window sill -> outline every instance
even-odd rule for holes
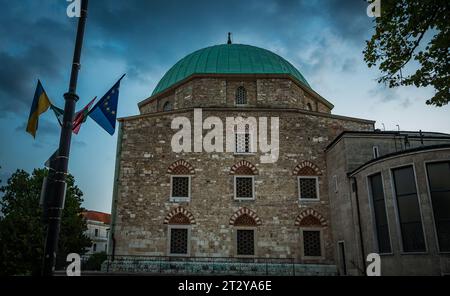
[[[402,251],[401,253],[400,251],[400,255],[430,255],[427,251],[419,252],[406,252]]]
[[[253,197],[254,198],[236,198],[235,196],[234,201],[253,201],[257,199]]]
[[[254,152],[234,152],[233,154],[236,156],[252,156],[257,154]]]
[[[170,197],[169,200],[171,202],[190,202],[191,198],[189,197]]]
[[[320,202],[320,199],[304,199],[300,198],[299,200],[298,198],[299,203],[305,202],[308,203],[316,202]]]

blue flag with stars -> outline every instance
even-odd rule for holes
[[[89,113],[89,116],[111,135],[113,135],[115,131],[116,119],[117,113],[117,109],[119,93],[120,81],[126,75],[124,74],[114,85],[96,104]]]

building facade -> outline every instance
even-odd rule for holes
[[[82,214],[86,221],[87,229],[85,233],[92,241],[92,245],[87,249],[86,255],[91,255],[97,253],[103,252],[107,252],[109,232],[110,230],[111,214],[95,211],[86,211],[82,213]]]
[[[335,183],[330,181],[336,176],[338,186],[348,186],[349,178],[346,174],[354,168],[346,163],[345,155],[353,153],[356,159],[361,151],[336,151],[347,131],[374,134],[374,121],[331,114],[333,105],[314,91],[298,70],[283,58],[265,49],[239,44],[224,44],[201,49],[180,60],[163,76],[150,97],[139,103],[140,115],[120,119],[113,204],[111,239],[109,253],[116,256],[142,256],[158,258],[225,258],[235,262],[257,262],[262,259],[297,264],[299,268],[314,267],[318,274],[359,274],[364,264],[358,255],[361,248],[350,236],[343,238],[346,224],[355,225],[355,220],[351,216],[342,218],[336,209],[341,207],[350,212],[354,212],[352,204],[340,204],[335,192]],[[258,132],[249,125],[241,131],[232,125],[220,124],[240,117],[260,121],[264,117],[268,124],[278,121],[279,143],[276,161],[265,163],[260,161],[267,153],[256,147],[255,137],[261,136],[261,125]],[[218,128],[230,136],[232,150],[207,152],[193,142],[211,139],[211,130]],[[173,136],[181,127],[176,120],[192,128],[189,139],[175,140],[176,144],[183,144],[186,149],[175,152]],[[339,268],[336,236],[346,241],[347,267]],[[368,161],[364,156],[351,165],[361,165]],[[219,136],[210,142],[221,147]]]

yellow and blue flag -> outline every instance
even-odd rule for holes
[[[26,131],[34,137],[38,128],[38,123],[39,115],[47,111],[51,104],[49,99],[39,79],[38,82],[30,112],[27,125]]]
[[[89,112],[89,116],[111,135],[113,135],[115,131],[115,127],[117,114],[117,109],[119,93],[120,81],[126,75],[124,74],[114,85],[95,105]]]

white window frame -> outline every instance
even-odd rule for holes
[[[325,258],[324,238],[323,235],[323,228],[319,227],[301,227],[300,230],[300,237],[301,257],[302,259],[311,260],[321,260]],[[305,256],[304,241],[304,237],[303,232],[306,231],[318,231],[320,234],[320,240],[321,256]]]
[[[169,256],[178,257],[183,257],[190,256],[191,246],[191,225],[182,225],[175,224],[171,225],[168,225],[168,237],[167,241],[168,241],[167,249],[167,253]],[[175,253],[171,253],[171,233],[172,229],[187,229],[187,253],[183,254]]]
[[[319,182],[319,177],[317,176],[297,176],[297,177],[298,197],[300,201],[320,201]],[[301,195],[301,191],[300,180],[302,179],[315,179],[316,181],[316,198],[302,198]]]
[[[379,148],[378,146],[374,146],[372,147],[373,155],[373,159],[376,159],[380,157],[379,152]]]
[[[234,183],[234,199],[237,200],[243,200],[241,201],[250,200],[255,200],[255,183],[254,176],[252,175],[236,175],[233,177]],[[252,198],[241,197],[237,197],[236,195],[237,191],[237,186],[236,188],[237,182],[237,178],[251,178],[252,180]]]
[[[249,155],[254,154],[253,145],[253,133],[249,131],[247,132],[234,132],[234,154],[237,155]],[[249,151],[247,152],[238,152],[237,149],[237,143],[238,143],[237,139],[238,135],[242,135],[243,134],[245,138],[246,133],[247,134],[249,135]]]
[[[173,202],[190,202],[191,198],[191,175],[171,175],[170,184],[170,201]],[[189,185],[188,192],[188,196],[186,197],[176,197],[172,196],[173,192],[173,178],[175,177],[187,177],[188,179],[188,187]]]
[[[256,247],[257,245],[256,241],[257,237],[256,232],[257,228],[256,227],[246,226],[235,226],[234,229],[234,238],[235,256],[241,258],[252,258],[256,257],[257,251]],[[238,252],[238,241],[237,236],[238,230],[252,230],[253,232],[253,238],[254,248],[253,246],[254,254],[252,255],[239,255]]]

